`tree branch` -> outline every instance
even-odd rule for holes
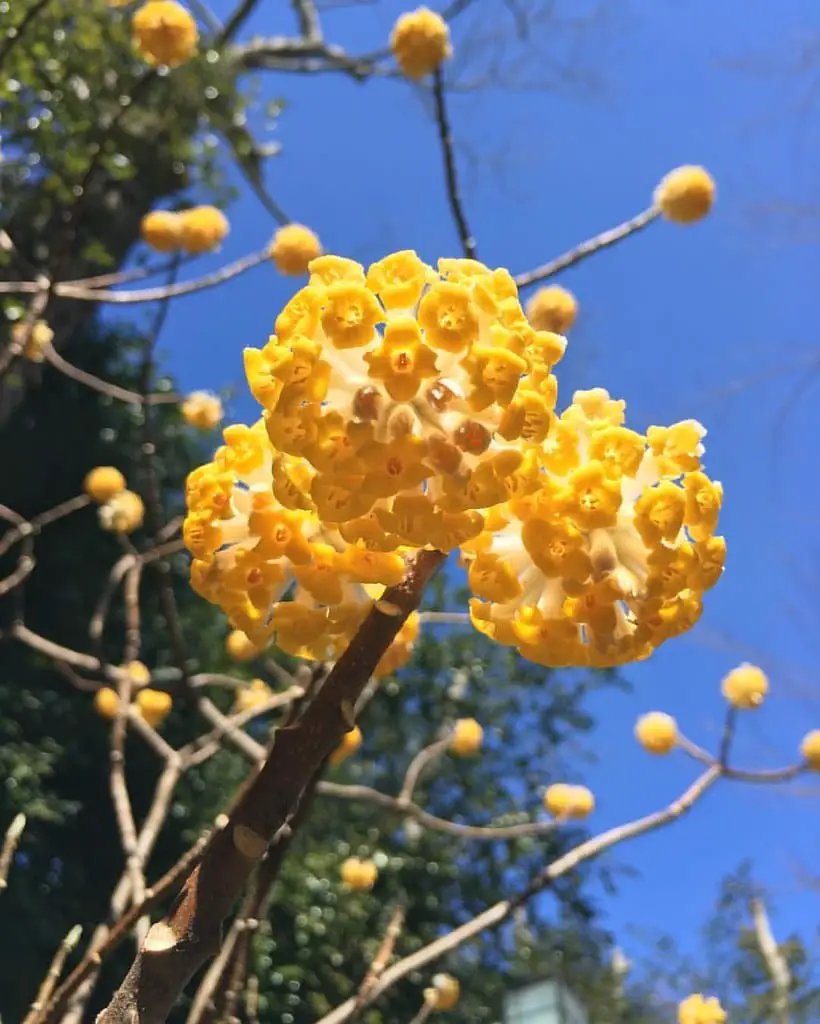
[[[756,896],[750,903],[757,943],[767,971],[770,976],[773,988],[772,1001],[772,1010],[776,1024],[790,1024],[790,998],[791,976],[788,964],[773,935],[764,901]]]
[[[476,243],[468,224],[460,191],[456,169],[452,135],[447,114],[444,87],[444,81],[441,68],[437,68],[434,73],[433,86],[433,94],[438,135],[442,149],[444,161],[447,196],[465,257],[472,259],[477,259]]]

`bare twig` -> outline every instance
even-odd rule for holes
[[[353,706],[379,660],[409,614],[418,607],[426,583],[445,559],[440,552],[421,550],[409,565],[404,582],[388,590],[369,615],[300,719],[293,726],[278,730],[266,762],[249,780],[238,799],[225,830],[216,835],[166,917],[152,926],[129,972],[108,1006],[100,1013],[97,1024],[126,1024],[139,1012],[141,1024],[162,1024],[191,974],[219,950],[221,925],[253,868],[265,854],[269,844],[294,816],[306,789],[347,730]]]
[[[596,857],[613,846],[671,823],[686,813],[720,776],[721,772],[718,765],[704,772],[683,795],[663,810],[609,830],[580,844],[559,858],[532,879],[528,886],[515,897],[498,902],[469,921],[437,939],[387,969],[366,1000],[366,1006],[371,1004],[402,978],[457,948],[489,929],[494,929],[510,917],[519,906],[549,886],[553,881],[592,857]],[[341,1024],[349,1019],[356,1005],[355,997],[348,1000],[323,1017],[317,1024]]]
[[[128,664],[139,656],[141,641],[139,589],[142,570],[142,563],[137,560],[126,573],[124,590],[125,626],[125,642],[122,660],[123,664]]]
[[[61,975],[65,961],[68,955],[79,943],[82,933],[82,927],[76,924],[67,934],[61,943],[52,960],[50,967],[22,1024],[34,1024],[51,995]]]
[[[395,908],[381,943],[357,994],[353,1013],[351,1015],[352,1020],[356,1019],[365,1005],[369,994],[391,961],[395,947],[404,925],[405,915],[405,907],[400,902]]]
[[[759,896],[751,899],[750,904],[757,944],[772,982],[772,1011],[776,1024],[790,1024],[790,998],[791,976],[788,964],[773,935],[764,901]]]
[[[573,249],[551,261],[531,271],[518,274],[514,279],[519,288],[531,285],[551,277],[599,251],[617,243],[647,226],[659,217],[660,211],[653,206],[629,220],[582,243]]]
[[[451,210],[465,256],[470,259],[477,259],[476,243],[468,224],[460,191],[456,169],[452,134],[447,114],[443,76],[441,69],[437,68],[434,73],[433,84],[433,94],[438,134],[443,153],[447,194]]]
[[[429,1003],[425,1001],[419,1010],[414,1016],[410,1022],[410,1024],[424,1024],[429,1018],[434,1011],[435,1007],[433,1003]]]
[[[27,312],[20,325],[25,328],[12,338],[8,345],[0,354],[0,380],[5,375],[16,359],[23,351],[31,338],[37,322],[45,310],[51,293],[51,282],[47,277],[42,277],[31,283],[30,291],[34,296]],[[0,285],[0,291],[5,290]]]
[[[16,850],[25,828],[27,819],[24,813],[18,813],[12,821],[6,831],[2,848],[0,852],[0,892],[4,891],[8,884],[8,875]]]
[[[180,395],[170,392],[159,392],[143,395],[103,380],[95,375],[79,368],[70,363],[49,344],[43,347],[43,351],[45,358],[51,365],[65,376],[94,390],[125,403],[140,405],[173,404],[180,402]]]
[[[125,740],[133,683],[128,673],[124,672],[119,677],[117,690],[119,702],[111,733],[110,760],[110,788],[116,819],[127,867],[130,873],[133,902],[143,902],[145,884],[137,849],[137,833],[125,773]]]
[[[450,743],[449,738],[437,741],[421,750],[411,762],[407,770],[399,796],[399,801],[409,801],[415,789],[424,770],[429,764],[448,750]]]

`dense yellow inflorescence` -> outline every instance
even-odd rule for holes
[[[673,717],[662,712],[651,712],[639,718],[634,731],[639,744],[648,752],[657,755],[664,755],[670,753],[677,744],[678,736],[677,723]]]
[[[316,234],[308,228],[300,224],[291,223],[283,226],[276,232],[269,248],[269,254],[277,269],[283,274],[290,276],[300,276],[308,273],[310,262],[323,254],[320,241]]]
[[[536,329],[550,331],[563,335],[571,328],[577,316],[578,306],[575,296],[566,289],[556,284],[538,289],[527,303],[526,312],[531,325]]]
[[[601,389],[576,393],[570,406],[558,417],[555,365],[564,354],[565,338],[529,324],[510,273],[469,260],[440,260],[437,271],[405,250],[364,268],[355,262],[329,255],[311,261],[309,283],[286,304],[265,347],[245,350],[246,377],[264,415],[252,426],[228,426],[212,462],[189,474],[184,537],[193,558],[192,584],[260,648],[272,641],[297,657],[336,658],[385,589],[401,580],[407,553],[422,547],[461,551],[475,598],[469,610],[476,629],[546,665],[613,665],[646,657],[662,642],[692,627],[701,613],[701,594],[716,582],[723,570],[725,543],[715,533],[723,491],[701,471],[703,428],[694,420],[637,433],[624,426],[624,404]],[[395,671],[396,660],[409,655],[414,637],[403,632],[380,671]]]
[[[679,1004],[678,1011],[678,1024],[723,1024],[726,1020],[726,1013],[716,997],[705,997],[698,993],[690,996]]]
[[[436,70],[452,53],[448,25],[439,14],[423,6],[416,10],[402,14],[397,20],[391,33],[390,44],[393,54],[403,73],[412,80],[417,80]]]
[[[196,52],[198,41],[198,32],[195,20],[191,13],[175,0],[150,0],[134,13],[131,25],[135,46],[144,60],[153,65],[166,65],[173,68],[185,63]]]
[[[219,398],[207,391],[194,391],[189,394],[181,404],[181,412],[184,419],[187,424],[201,430],[211,430],[219,425],[223,417],[223,407]]]
[[[54,332],[50,326],[43,321],[37,321],[33,324],[22,322],[12,325],[11,336],[13,344],[21,347],[21,353],[22,357],[33,363],[42,363],[45,359],[45,351],[52,342],[54,337]]]
[[[340,872],[342,880],[348,887],[354,890],[371,890],[378,879],[378,868],[372,860],[367,860],[351,857],[344,861],[341,866]]]
[[[665,176],[655,189],[654,202],[664,216],[670,221],[682,224],[690,224],[704,218],[711,210],[715,200],[716,187],[711,175],[701,166],[686,165],[674,169]]]
[[[450,740],[450,751],[459,757],[466,757],[473,756],[480,751],[483,741],[484,729],[475,719],[469,718],[456,721]]]
[[[728,673],[722,681],[722,693],[725,699],[734,707],[740,710],[749,710],[756,709],[762,704],[769,687],[768,680],[764,672],[758,667],[747,663],[743,663]]]
[[[97,466],[86,475],[83,485],[84,491],[93,501],[99,504],[104,504],[116,495],[124,491],[126,487],[126,480],[122,473],[114,467],[108,466]]]
[[[446,1011],[456,1007],[460,997],[460,982],[450,974],[441,973],[434,975],[431,986],[424,989],[424,997],[427,1005],[438,1011]]]
[[[179,214],[173,211],[157,210],[144,215],[140,223],[140,234],[143,241],[157,252],[172,252],[178,250],[181,245],[181,219]]]
[[[261,678],[255,678],[248,684],[236,689],[234,704],[234,712],[241,713],[252,711],[262,707],[269,701],[273,694],[271,689]]]
[[[129,490],[121,490],[115,494],[98,509],[98,516],[101,527],[107,531],[120,534],[127,534],[133,532],[142,525],[145,511],[144,504],[140,496]]]
[[[801,743],[800,748],[800,754],[805,761],[808,768],[813,771],[820,771],[820,729],[815,729],[806,734]]]
[[[594,795],[587,787],[562,783],[556,783],[547,788],[544,795],[544,807],[555,818],[560,821],[572,819],[582,819],[587,817],[593,812],[595,805]]]
[[[188,209],[179,214],[180,224],[179,244],[184,251],[193,255],[209,252],[220,244],[228,234],[230,227],[227,218],[217,207],[205,205]]]

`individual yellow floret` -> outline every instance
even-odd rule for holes
[[[529,321],[536,330],[552,332],[562,336],[571,328],[577,316],[578,306],[575,296],[568,290],[558,285],[550,285],[538,289],[527,303],[526,312]]]
[[[21,322],[15,323],[11,329],[12,343],[21,348],[21,355],[30,362],[37,363],[43,362],[45,358],[45,349],[53,342],[54,332],[44,321],[37,321],[33,324]]]
[[[308,273],[310,263],[322,255],[322,248],[318,236],[308,228],[300,224],[290,223],[277,230],[269,248],[269,254],[279,272],[289,276],[300,276]]]
[[[367,860],[351,857],[344,861],[341,867],[341,879],[350,888],[356,890],[369,890],[373,888],[378,877],[378,868],[372,860]]]
[[[820,771],[820,729],[809,731],[803,739],[800,746],[800,752],[808,767],[814,771]]]
[[[698,993],[690,996],[678,1005],[678,1024],[724,1024],[727,1016],[720,1003],[716,997],[705,997]]]
[[[140,234],[143,241],[157,252],[172,252],[178,250],[181,245],[181,236],[182,220],[178,213],[170,211],[158,210],[147,213],[142,219],[140,225]]]
[[[716,190],[714,180],[704,168],[699,166],[681,166],[668,173],[656,187],[654,195],[655,204],[666,218],[676,223],[687,224],[695,222],[705,217],[710,211],[714,203]]]
[[[150,682],[151,676],[150,671],[146,665],[140,661],[134,660],[121,667],[127,674],[132,687],[136,689],[146,686]]]
[[[180,222],[180,247],[189,254],[201,254],[212,250],[222,242],[229,232],[229,222],[223,213],[215,206],[200,206],[186,210],[179,214]]]
[[[544,795],[544,805],[546,809],[555,819],[562,820],[587,818],[595,808],[595,801],[592,792],[586,787],[558,783],[548,787]]]
[[[394,57],[405,75],[412,80],[417,80],[436,70],[452,53],[448,25],[441,16],[425,7],[421,7],[416,10],[402,14],[397,20],[393,28],[390,40],[390,44]]]
[[[660,755],[667,754],[673,750],[677,742],[677,725],[675,719],[670,715],[660,712],[651,712],[639,718],[635,728],[635,734],[639,743],[647,752]]]
[[[103,529],[110,532],[128,534],[139,528],[142,524],[145,510],[143,502],[139,495],[128,490],[122,490],[110,498],[106,503],[101,505],[98,511],[100,524]]]
[[[340,744],[333,753],[330,758],[330,763],[335,766],[338,766],[357,751],[363,742],[363,736],[361,730],[358,726],[354,726],[354,728],[345,733]]]
[[[172,696],[166,692],[147,688],[140,691],[136,697],[136,704],[142,717],[152,728],[156,728],[167,716],[172,708]]]
[[[188,395],[181,405],[182,416],[189,425],[201,430],[211,430],[218,426],[224,415],[222,404],[218,397],[206,391],[194,391]]]
[[[474,718],[457,720],[450,741],[450,749],[455,755],[463,757],[472,756],[478,753],[482,745],[484,731],[482,727]]]
[[[229,656],[235,661],[242,663],[250,661],[259,656],[260,650],[248,637],[245,633],[237,629],[229,633],[225,642],[225,649]]]
[[[174,0],[150,0],[134,14],[131,25],[135,44],[143,60],[153,65],[166,65],[173,68],[185,63],[196,51],[198,40],[198,32],[195,20],[191,13]]]
[[[451,975],[443,973],[439,973],[432,978],[432,986],[424,989],[424,996],[426,1004],[438,1011],[446,1011],[456,1007],[460,997],[460,985],[457,979]]]
[[[247,685],[238,688],[235,694],[234,711],[240,713],[253,710],[263,706],[268,702],[272,695],[272,690],[261,678],[255,678]]]
[[[119,706],[119,698],[117,692],[113,689],[109,687],[100,687],[96,692],[94,696],[94,705],[96,710],[101,717],[111,720],[116,718]]]
[[[744,663],[727,673],[722,682],[722,693],[725,699],[734,707],[738,709],[749,710],[757,708],[762,704],[769,687],[768,679],[762,670],[758,667],[748,663]]]
[[[126,489],[126,480],[122,473],[114,467],[108,466],[98,466],[91,470],[84,479],[83,488],[86,494],[96,503],[103,504]]]

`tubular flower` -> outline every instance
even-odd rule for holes
[[[800,748],[801,755],[805,761],[808,768],[814,771],[820,771],[820,729],[815,729],[806,734],[801,743]]]
[[[226,638],[225,647],[227,654],[234,660],[241,663],[247,662],[252,660],[258,656],[260,652],[258,647],[240,630],[236,629],[231,632]]]
[[[714,180],[702,166],[681,166],[668,173],[655,188],[654,203],[668,220],[682,224],[693,223],[705,217],[710,211],[714,203],[716,190]]]
[[[390,42],[392,52],[403,73],[412,80],[417,80],[434,71],[452,54],[448,25],[441,16],[425,7],[421,7],[416,10],[402,14],[397,20],[392,31]]]
[[[107,502],[116,495],[124,491],[126,487],[126,482],[122,473],[114,467],[106,466],[98,466],[91,470],[84,479],[83,488],[88,496],[96,503],[103,504]]]
[[[538,289],[527,304],[526,313],[531,325],[536,329],[554,332],[561,335],[566,334],[576,319],[578,308],[577,301],[572,293],[560,286],[554,285]]]
[[[216,396],[206,391],[194,391],[188,395],[181,405],[182,415],[187,424],[201,430],[211,430],[218,426],[223,417],[223,408],[220,399]]]
[[[720,1003],[716,997],[705,997],[698,993],[690,996],[678,1005],[678,1024],[725,1024],[727,1016]]]
[[[167,692],[147,688],[139,691],[135,702],[143,719],[154,729],[167,717],[172,707],[172,698]]]
[[[119,705],[119,698],[117,692],[113,689],[109,687],[101,687],[95,692],[94,699],[94,707],[100,716],[107,719],[112,720],[116,718]]]
[[[357,751],[363,742],[363,736],[361,730],[358,726],[354,726],[354,728],[346,733],[343,737],[341,742],[333,753],[330,758],[330,763],[335,766],[340,765]]]
[[[379,679],[395,673],[406,664],[410,659],[420,631],[420,623],[418,613],[413,612],[404,623],[373,671],[373,679]]]
[[[432,980],[432,986],[424,989],[425,1002],[436,1010],[443,1011],[449,1010],[455,1007],[460,997],[460,985],[457,979],[448,974],[441,973],[435,975]]]
[[[308,228],[299,224],[291,223],[283,226],[275,234],[270,246],[269,253],[277,269],[283,274],[290,276],[300,276],[308,273],[310,262],[322,254],[321,244],[316,234]]]
[[[20,322],[13,325],[11,332],[13,345],[22,346],[21,355],[30,362],[41,363],[45,360],[45,350],[52,342],[55,332],[43,321],[38,321],[33,324]]]
[[[240,713],[257,709],[265,705],[272,695],[272,689],[261,679],[255,678],[248,685],[238,688],[235,695],[234,712]]]
[[[178,250],[181,245],[181,229],[182,223],[180,214],[170,211],[159,210],[150,212],[143,217],[140,224],[140,232],[142,240],[157,252],[170,252]]]
[[[462,719],[456,722],[450,741],[450,750],[458,756],[463,757],[472,756],[478,753],[482,745],[484,731],[480,724],[474,719]]]
[[[144,514],[144,504],[139,495],[128,490],[122,490],[112,496],[106,503],[101,505],[98,511],[100,524],[103,529],[110,532],[128,534],[139,528],[143,522]]]
[[[378,870],[373,860],[363,860],[351,857],[344,861],[340,870],[342,881],[350,888],[356,890],[368,890],[373,888],[378,877]]]
[[[122,667],[134,689],[142,688],[150,682],[151,676],[150,671],[144,663],[135,660],[130,662]]]
[[[768,679],[760,668],[747,663],[743,663],[728,673],[722,682],[722,693],[724,697],[733,707],[743,710],[753,710],[761,705],[768,690]]]
[[[131,25],[134,42],[142,58],[151,65],[164,65],[173,68],[185,63],[195,52],[198,44],[198,32],[195,19],[182,5],[172,0],[150,0],[134,14]]]
[[[548,787],[544,795],[544,805],[546,809],[554,818],[562,820],[587,818],[595,808],[594,796],[588,788],[559,783]]]
[[[658,755],[668,754],[677,744],[677,725],[674,718],[667,714],[660,712],[651,712],[639,718],[635,728],[635,734],[639,743],[647,752]]]
[[[179,214],[179,244],[182,249],[191,254],[201,254],[212,250],[222,242],[230,230],[228,220],[220,210],[212,206],[200,206],[186,210]]]
[[[472,591],[471,618],[477,629],[499,642],[516,647],[525,658],[550,666],[611,666],[646,658],[659,644],[692,628],[702,612],[701,594],[719,580],[725,557],[725,542],[714,534],[723,491],[699,470],[704,429],[693,421],[649,429],[647,437],[623,427],[625,402],[612,400],[603,388],[577,393],[546,439],[528,451],[518,473],[519,494],[494,512],[495,522],[478,539],[463,546]]]

